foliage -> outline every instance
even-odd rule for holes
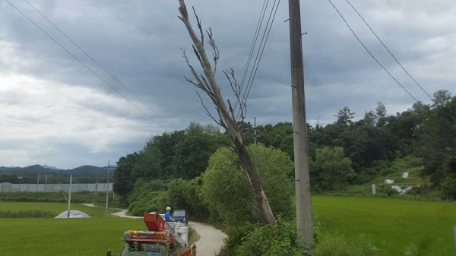
[[[300,256],[306,255],[306,249],[298,245],[298,240],[296,230],[296,221],[286,221],[278,217],[276,224],[272,226],[264,226],[256,228],[243,238],[241,245],[237,247],[235,255],[246,256],[262,256],[291,255]]]
[[[138,159],[138,155],[136,152],[132,154],[128,154],[126,157],[122,157],[118,160],[116,168],[113,175],[113,191],[118,194],[121,198],[120,200],[123,204],[127,204],[127,200],[128,196],[132,191],[134,182],[131,174],[133,167]]]
[[[315,161],[311,165],[312,169],[311,174],[316,177],[314,179],[318,184],[321,189],[328,190],[332,190],[338,187],[347,185],[350,179],[352,179],[355,175],[355,174],[351,166],[351,160],[344,156],[344,149],[341,147],[329,148],[331,147],[325,147],[316,150],[316,154]]]
[[[227,148],[221,148],[212,156],[209,162],[209,166],[203,177],[203,186],[202,193],[204,200],[220,214],[225,223],[235,225],[236,223],[250,221],[257,221],[258,217],[251,207],[253,198],[247,178],[244,172],[239,165],[236,155]],[[266,147],[260,144],[255,144],[248,147],[253,163],[259,174],[265,191],[272,209],[274,213],[279,215],[290,216],[292,212],[290,199],[293,192],[293,185],[288,176],[293,169],[293,165],[288,156],[282,151]]]
[[[456,200],[456,174],[449,174],[443,181],[441,187],[442,193],[442,197],[443,199]]]
[[[133,191],[129,198],[130,203],[128,209],[130,214],[142,216],[144,212],[149,211],[154,211],[163,212],[167,205],[167,192],[163,190],[163,181],[155,180],[148,182],[141,179],[135,183]]]

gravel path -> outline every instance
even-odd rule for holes
[[[220,252],[221,247],[223,246],[224,240],[228,236],[212,226],[203,223],[195,222],[189,222],[189,225],[194,228],[196,232],[200,235],[200,239],[196,242],[197,248],[197,256],[213,256]],[[112,214],[117,216],[129,218],[144,218],[137,216],[130,216],[126,215],[127,211],[126,209]]]

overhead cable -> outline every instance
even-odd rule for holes
[[[419,102],[400,82],[381,64],[369,50],[364,44],[353,30],[344,17],[338,9],[333,3],[331,0],[328,0],[329,2],[334,8],[355,37],[358,41],[368,53],[384,71],[401,87],[407,94],[417,102]]]
[[[9,4],[17,11],[25,17],[29,21],[34,25],[58,45],[78,62],[82,65],[89,71],[97,77],[108,86],[122,97],[128,102],[141,112],[152,121],[154,122],[164,130],[166,130],[162,125],[149,115],[130,100],[123,94],[112,85],[104,79],[97,73],[78,58],[71,52],[54,38],[36,23],[32,20],[24,13],[20,10],[8,0],[4,0]],[[113,76],[100,65],[84,51],[78,46],[70,39],[59,29],[46,18],[49,22],[53,25],[63,34],[74,44],[82,51],[92,60],[104,70],[113,77]],[[121,84],[126,88],[126,87],[115,78],[113,78]],[[37,9],[33,7],[35,10]],[[133,95],[133,93],[129,90]]]
[[[371,31],[374,35],[388,52],[395,61],[420,89],[432,100],[434,100],[433,99],[427,91],[419,84],[403,66],[389,49],[374,31],[372,28],[358,11],[348,0],[346,0],[346,1],[358,15],[363,21],[366,25]]]

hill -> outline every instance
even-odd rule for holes
[[[10,167],[0,166],[0,182],[23,183],[35,183],[40,182],[40,174],[44,184],[46,178],[48,183],[68,183],[68,177],[73,174],[74,181],[83,182],[96,182],[98,177],[99,176],[107,176],[107,168],[87,165],[85,165],[72,169],[68,169],[66,170],[44,165],[38,165],[38,164],[25,167]]]

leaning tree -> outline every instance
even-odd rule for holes
[[[190,21],[186,5],[183,0],[179,0],[180,5],[179,10],[180,14],[179,19],[184,23],[193,43],[192,48],[203,70],[203,74],[198,74],[194,67],[190,63],[185,51],[183,53],[184,58],[193,76],[193,79],[186,78],[187,81],[205,93],[210,99],[214,105],[218,116],[214,117],[204,103],[200,94],[198,93],[202,104],[209,116],[219,125],[227,130],[231,136],[234,144],[232,148],[234,152],[238,155],[241,166],[247,175],[254,198],[253,210],[264,223],[272,224],[276,221],[263,188],[261,181],[253,164],[249,153],[243,140],[242,129],[238,126],[238,122],[244,121],[246,110],[246,98],[243,92],[242,87],[235,78],[233,69],[223,72],[228,80],[236,100],[233,104],[230,100],[225,101],[215,78],[215,75],[219,58],[219,52],[214,40],[211,28],[206,31],[208,37],[207,42],[213,52],[213,68],[205,49],[205,34],[202,27],[201,21],[197,15],[193,7],[193,11],[196,18],[199,34],[195,32]]]

